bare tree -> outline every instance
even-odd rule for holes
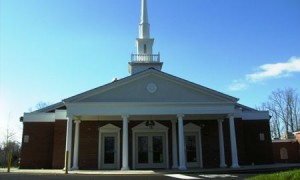
[[[16,161],[19,157],[20,143],[15,140],[15,135],[17,134],[9,129],[8,124],[6,130],[3,135],[4,139],[1,143],[0,157],[0,161],[2,162],[1,166],[7,166],[8,156],[10,154],[12,154],[13,158],[13,161]]]
[[[280,138],[284,137],[281,135],[286,135],[286,136],[290,133],[288,132],[293,132],[299,130],[300,122],[299,115],[300,117],[300,103],[298,94],[296,90],[291,88],[286,88],[288,89],[278,89],[272,92],[270,96],[268,101],[262,104],[263,108],[269,111],[272,117],[270,123],[271,131],[273,139],[274,138]]]
[[[261,107],[256,108],[259,110],[268,110],[271,116],[270,125],[271,135],[274,139],[275,138],[281,139],[281,135],[282,127],[280,121],[279,114],[278,114],[276,109],[273,104],[272,104],[269,102],[264,102],[266,103],[262,103]]]
[[[28,112],[32,112],[37,110],[42,109],[52,104],[50,102],[40,101],[33,107],[30,107],[28,110]]]
[[[35,107],[37,110],[44,108],[50,105],[52,103],[41,101],[37,103]]]

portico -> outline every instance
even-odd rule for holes
[[[73,129],[70,124],[75,124],[74,141],[73,150],[67,149],[74,154],[69,156],[74,158],[69,164],[72,165],[72,169],[78,169],[78,158],[80,142],[80,125],[82,122],[89,121],[103,122],[103,126],[99,127],[99,138],[98,169],[119,169],[123,170],[138,169],[151,169],[160,168],[165,169],[174,168],[182,170],[189,168],[203,168],[203,161],[202,144],[201,129],[206,127],[200,126],[203,120],[217,122],[218,126],[220,161],[220,167],[226,167],[224,148],[223,122],[225,118],[234,120],[233,114],[235,110],[234,103],[228,102],[217,103],[173,102],[131,102],[127,103],[117,102],[111,102],[107,103],[99,102],[76,102],[79,97],[73,98],[65,100],[67,110],[67,114],[71,114],[68,119],[68,129]],[[115,146],[113,159],[117,166],[105,166],[104,160],[109,153],[105,153],[105,137],[104,139],[105,132],[114,138]],[[232,160],[232,168],[238,168],[237,149],[231,148]],[[230,133],[235,133],[234,123],[229,123]],[[153,145],[161,145],[161,149],[157,148],[157,154],[153,153]],[[236,148],[235,138],[230,138],[231,146]],[[66,144],[71,144],[72,136],[67,136],[66,140]],[[119,126],[115,126],[110,122],[119,122]],[[109,107],[119,107],[113,109]],[[109,113],[104,112],[109,109]],[[68,131],[67,135],[72,133]],[[142,142],[147,145],[141,145]],[[168,154],[172,154],[171,158]],[[200,122],[195,124],[194,122]]]

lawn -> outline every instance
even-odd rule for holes
[[[292,170],[288,171],[280,172],[269,174],[260,175],[247,179],[250,180],[268,180],[272,179],[281,180],[299,180],[300,178],[300,169],[296,169],[298,170]]]

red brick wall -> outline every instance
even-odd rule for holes
[[[22,143],[21,160],[21,168],[51,168],[60,169],[64,167],[64,159],[66,135],[66,121],[57,121],[54,123],[24,123],[24,130],[23,135],[30,135],[29,143]],[[236,119],[235,121],[239,162],[241,165],[254,163],[259,164],[271,163],[273,157],[271,140],[269,132],[269,125],[268,121],[244,121],[240,119]],[[120,135],[121,142],[119,151],[122,152],[122,121],[82,121],[80,125],[79,146],[79,169],[98,169],[98,143],[99,133],[98,128],[109,123],[121,128]],[[206,168],[219,167],[219,149],[218,126],[217,120],[209,120],[193,121],[185,120],[184,124],[191,122],[200,126],[203,126],[202,131],[203,167]],[[230,166],[231,164],[231,148],[230,143],[229,122],[226,118],[223,123],[224,140],[226,164]],[[143,121],[130,121],[129,126],[129,165],[132,169],[132,128]],[[160,123],[169,127],[168,135],[169,137],[169,165],[172,166],[172,136],[171,121],[159,121]],[[265,133],[265,141],[259,141],[259,133]],[[74,137],[75,125],[73,125],[73,145],[74,143]],[[122,164],[122,153],[120,153],[120,164]]]
[[[272,143],[271,138],[270,132],[269,121],[267,120],[251,120],[247,121],[243,120],[242,122],[244,135],[244,139],[243,140],[245,144],[245,148],[244,150],[246,154],[245,155],[244,163],[247,164],[264,164],[273,163]],[[260,139],[260,133],[264,133],[264,139],[262,142]]]
[[[196,124],[200,126],[204,126],[201,131],[202,145],[202,151],[203,163],[203,167],[206,168],[217,167],[219,163],[219,152],[218,133],[218,125],[216,120],[211,121],[209,120],[205,121],[191,121],[195,124]]]
[[[300,151],[299,144],[297,141],[293,141],[291,142],[274,142],[272,143],[274,158],[274,162],[279,163],[299,163],[300,161]],[[282,148],[286,148],[288,153],[288,159],[281,159],[280,150]]]
[[[80,169],[97,169],[98,167],[98,144],[99,132],[98,130],[99,122],[93,121],[83,121],[80,123],[79,144],[79,145],[78,165]]]
[[[66,129],[67,121],[65,120],[59,120],[55,122],[54,129],[53,147],[53,151],[52,168],[55,169],[62,169],[64,166],[65,153],[66,135]]]
[[[20,168],[46,168],[44,169],[52,168],[52,159],[53,141],[53,137],[54,123],[50,123],[46,122],[42,123],[33,122],[35,123],[25,122],[23,124],[23,141],[24,139],[24,135],[28,135],[29,137],[29,142],[27,143],[22,142]]]

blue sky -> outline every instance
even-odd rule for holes
[[[40,0],[0,0],[0,125],[1,137],[6,126],[17,133],[17,139],[21,137],[22,125],[19,121],[19,117],[30,108],[35,106],[39,101],[54,103],[71,96],[110,82],[114,77],[121,78],[129,75],[127,63],[130,59],[130,54],[136,52],[135,45],[135,39],[138,35],[138,27],[140,15],[140,0]],[[270,93],[278,88],[294,88],[299,90],[300,74],[300,0],[294,0],[162,0],[148,0],[151,36],[155,38],[154,52],[161,52],[161,58],[164,63],[163,71],[224,93],[240,98],[240,103],[253,107],[267,100]]]

